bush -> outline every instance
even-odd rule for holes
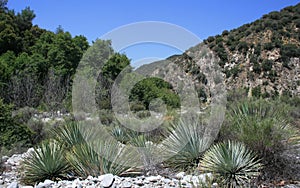
[[[44,123],[40,120],[36,120],[32,119],[27,122],[27,127],[32,131],[32,135],[30,139],[32,145],[35,145],[41,142],[41,141],[46,139],[48,135],[45,129],[45,123]]]
[[[115,117],[112,111],[110,110],[105,110],[103,109],[99,111],[99,116],[101,123],[105,125],[109,125],[113,123],[115,121]]]
[[[0,175],[2,175],[5,169],[4,162],[2,159],[1,150],[0,151]]]
[[[272,70],[272,67],[274,63],[272,60],[264,60],[262,63],[262,67],[263,71],[267,71],[265,72],[270,71]]]
[[[228,126],[223,129],[222,133],[230,135],[227,137],[235,139],[244,143],[259,154],[262,157],[275,154],[284,150],[288,146],[293,143],[289,142],[296,136],[297,131],[289,125],[289,109],[287,105],[274,101],[268,101],[261,99],[257,100],[245,100],[241,102],[233,103],[229,108],[228,115]]]
[[[42,182],[47,179],[54,180],[58,180],[61,178],[65,178],[67,173],[69,169],[69,166],[65,158],[65,148],[61,146],[58,142],[52,140],[42,143],[40,147],[36,147],[33,152],[30,153],[24,160],[22,164],[22,170],[23,172],[22,177],[22,181],[27,184],[33,184],[37,182]]]
[[[230,187],[245,187],[251,180],[259,175],[259,172],[262,167],[260,160],[258,160],[254,153],[248,149],[247,149],[245,145],[241,143],[232,141],[229,141],[224,143],[220,143],[213,146],[205,153],[202,160],[201,159],[200,168],[201,170],[213,173],[220,177],[223,184],[223,186]]]
[[[257,86],[253,88],[252,91],[252,96],[257,98],[261,97],[262,93],[261,91],[261,87],[259,86]]]
[[[12,146],[17,143],[24,143],[24,145],[26,145],[30,144],[30,139],[32,135],[32,133],[30,129],[29,129],[24,125],[18,123],[12,116],[12,111],[13,107],[12,105],[4,104],[1,98],[0,101],[0,147],[6,147],[6,149],[12,149]]]

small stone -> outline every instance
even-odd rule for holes
[[[144,184],[145,183],[141,180],[137,180],[136,179],[135,184],[139,186],[143,186]]]
[[[92,176],[89,176],[85,179],[90,180],[94,179],[93,178]]]
[[[105,174],[102,181],[100,185],[104,187],[111,187],[114,181],[114,175],[112,174]]]
[[[55,184],[55,182],[51,180],[47,179],[44,181],[44,184],[47,184],[52,185],[50,184]]]
[[[3,156],[2,159],[3,162],[5,162],[10,158],[7,156]]]
[[[191,175],[187,175],[183,177],[183,181],[190,182],[192,181],[192,177],[194,176]]]
[[[17,182],[13,182],[10,184],[9,185],[7,188],[19,188],[19,186]]]
[[[4,182],[1,178],[0,183],[1,186],[2,184],[3,186]]]
[[[166,184],[168,184],[172,181],[171,180],[166,178],[167,179],[165,179],[162,181]]]
[[[40,182],[37,186],[36,188],[45,188],[49,187],[53,184],[54,184],[56,183],[52,181],[47,179],[48,180],[43,181],[45,182]]]
[[[78,178],[73,181],[71,186],[73,187],[71,188],[81,188],[82,186],[82,185],[79,179]]]
[[[7,159],[6,163],[9,165],[10,165],[14,166],[19,164],[19,162],[22,158],[21,155],[17,154],[15,154],[12,156],[8,159]]]
[[[185,175],[185,172],[179,172],[178,175],[177,173],[175,177],[178,179],[183,179]]]
[[[22,186],[22,188],[33,188],[33,186]]]
[[[123,182],[121,187],[126,188],[130,188],[132,185],[130,182],[126,181],[124,182]]]
[[[156,182],[160,180],[161,178],[161,176],[149,176],[151,177],[146,177],[145,179],[150,182]]]

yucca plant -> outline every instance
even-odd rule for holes
[[[189,167],[197,165],[201,156],[210,145],[210,141],[204,137],[204,127],[197,121],[183,122],[185,121],[180,120],[178,124],[173,126],[169,131],[169,135],[167,139],[162,143],[165,157],[171,156],[166,162],[167,165],[173,168],[178,169],[185,170]]]
[[[34,151],[29,154],[24,160],[22,164],[22,168],[23,172],[22,179],[25,183],[33,184],[36,182],[41,182],[47,179],[53,180],[57,180],[57,179],[66,177],[69,167],[68,163],[65,158],[65,148],[60,145],[57,141],[51,140],[50,141],[46,141],[42,143],[39,147],[34,148]]]
[[[262,165],[256,155],[243,144],[239,142],[231,141],[226,142],[217,144],[211,147],[204,155],[200,163],[200,168],[202,171],[214,173],[220,177],[224,186],[229,187],[245,187],[251,180],[253,178],[257,177],[260,173]]]
[[[118,142],[112,139],[104,140],[96,140],[92,143],[84,143],[74,146],[68,154],[67,159],[76,173],[83,177],[89,176],[87,175],[98,176],[102,174],[111,173],[115,175],[119,175],[121,174],[130,168],[134,166],[134,165],[137,154],[134,154],[134,150],[130,150],[123,146]]]
[[[75,145],[80,144],[86,142],[85,137],[87,136],[83,134],[83,129],[79,126],[81,126],[78,122],[70,121],[63,125],[55,128],[52,130],[51,131],[52,136],[53,134],[54,139],[58,141],[61,145],[63,145],[68,149],[69,149]]]

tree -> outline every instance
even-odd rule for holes
[[[160,78],[152,77],[151,78],[147,78],[142,80],[135,85],[132,89],[130,94],[129,99],[132,102],[142,102],[147,110],[148,109],[149,109],[150,102],[156,98],[160,98],[165,102],[168,107],[177,108],[180,106],[180,101],[179,96],[175,94],[172,90],[172,85],[169,83]]]
[[[111,102],[111,88],[115,80],[122,70],[127,67],[130,66],[130,61],[125,54],[116,53],[110,57],[108,61],[104,64],[101,70],[100,74],[98,78],[98,82],[96,91],[97,97],[97,101],[101,109],[110,109],[111,107],[110,100]],[[132,70],[131,66],[129,69]]]
[[[0,9],[3,10],[7,10],[7,7],[6,6],[8,2],[8,0],[0,0]]]
[[[33,20],[36,16],[33,10],[30,9],[30,7],[27,7],[20,12],[22,13],[18,13],[16,17],[17,19],[17,24],[21,32],[22,31],[29,30],[32,26],[32,22]]]

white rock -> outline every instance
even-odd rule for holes
[[[92,176],[89,176],[85,179],[90,180],[94,179],[93,178]]]
[[[98,175],[98,181],[101,181],[99,182],[103,181],[104,175],[100,175],[99,177]]]
[[[132,184],[129,182],[128,181],[124,181],[121,186],[121,187],[126,188],[131,188]]]
[[[108,187],[112,186],[112,185],[114,181],[114,175],[112,174],[105,174],[102,181],[100,185],[104,187]]]
[[[156,182],[160,180],[161,178],[161,176],[157,175],[159,176],[154,176],[146,177],[145,179],[150,182]]]
[[[22,159],[21,155],[17,154],[15,154],[12,156],[8,159],[7,158],[6,164],[14,166],[14,165],[18,165],[20,160]]]
[[[166,184],[168,184],[172,181],[171,180],[166,178],[164,180],[163,178],[163,182]]]
[[[18,188],[19,186],[17,182],[11,182],[13,183],[9,184],[7,188]]]
[[[2,180],[0,180],[0,185],[3,185],[4,183],[4,181]]]
[[[138,179],[138,180],[135,181],[135,184],[139,186],[143,186],[144,184],[144,182],[143,181]]]
[[[81,188],[82,186],[82,185],[79,179],[77,179],[79,178],[75,179],[72,183],[71,187],[74,188]]]
[[[55,182],[51,180],[47,179],[43,182],[46,184],[50,184],[48,185],[55,184]]]
[[[184,175],[185,177],[185,172],[179,172],[178,175],[177,173],[175,177],[178,179],[183,179]]]
[[[40,182],[37,186],[36,188],[42,188],[49,187],[54,184],[55,184],[55,182],[47,179],[48,180],[43,181],[45,182]]]
[[[2,161],[5,162],[10,158],[7,156],[2,156]]]
[[[183,181],[187,182],[191,182],[192,181],[192,177],[194,176],[191,175],[187,175],[183,177]]]
[[[22,188],[33,188],[33,186],[22,186]]]

